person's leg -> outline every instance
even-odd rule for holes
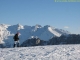
[[[18,39],[17,43],[17,47],[19,47],[19,43],[20,43]]]
[[[16,47],[17,41],[14,41],[14,47]]]

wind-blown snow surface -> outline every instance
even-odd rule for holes
[[[0,48],[0,60],[80,60],[80,45],[54,45],[52,46],[43,46],[31,47],[27,47],[13,48]]]

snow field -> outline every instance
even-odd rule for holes
[[[30,47],[26,47],[12,48],[0,48],[0,60],[80,60],[80,45],[54,45],[52,46],[42,46]]]

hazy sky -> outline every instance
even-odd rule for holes
[[[50,25],[57,28],[67,30],[72,33],[76,33],[80,34],[80,2],[54,2],[54,0],[0,0],[0,24],[3,24],[1,23],[12,25],[20,23],[20,24],[24,25],[28,25],[32,26],[38,24],[42,25],[42,26],[46,25]]]

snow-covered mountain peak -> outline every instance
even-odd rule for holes
[[[4,24],[0,24],[0,27],[3,28],[9,28],[7,27],[11,25]]]
[[[45,25],[44,27],[45,29],[52,28],[50,29],[54,29],[56,28],[49,25]]]
[[[23,29],[24,29],[24,26],[20,24],[18,24],[18,30]]]
[[[45,25],[44,28],[52,27],[50,25]]]
[[[32,31],[35,31],[33,32],[37,31],[38,28],[42,28],[42,26],[37,24],[34,26],[32,26]]]
[[[35,28],[41,28],[42,26],[38,24],[37,25],[36,23]]]

